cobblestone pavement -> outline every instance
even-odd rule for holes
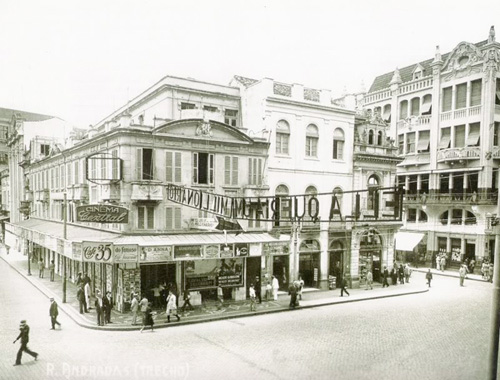
[[[132,331],[101,331],[82,328],[64,313],[60,314],[61,330],[50,330],[49,305],[47,298],[6,263],[0,259],[0,301],[5,312],[0,314],[0,329],[4,344],[0,347],[0,378],[5,379],[251,379],[481,379],[487,378],[486,369],[490,306],[492,285],[486,282],[466,281],[465,287],[459,287],[457,279],[435,275],[431,291],[412,295],[310,308],[289,312],[195,324],[144,332]],[[30,348],[40,353],[39,361],[23,356],[23,366],[12,367],[19,344],[14,344],[20,319],[26,319],[31,327]],[[424,282],[423,273],[414,273],[413,282]]]

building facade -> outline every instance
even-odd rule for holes
[[[491,217],[497,213],[500,149],[499,135],[500,121],[500,77],[498,73],[500,58],[500,45],[495,39],[495,32],[492,26],[487,40],[476,43],[461,42],[451,52],[441,55],[438,46],[433,58],[378,76],[363,100],[365,111],[386,120],[391,126],[390,137],[397,143],[399,157],[404,159],[398,166],[398,183],[405,193],[404,207],[405,211],[404,230],[411,243],[396,242],[399,247],[399,258],[409,255],[412,259],[430,264],[435,262],[436,254],[445,256],[448,264],[457,265],[466,260],[491,260],[494,238],[491,234]]]

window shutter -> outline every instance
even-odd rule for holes
[[[454,147],[464,147],[465,145],[465,125],[461,125],[459,126],[455,126],[455,142]]]
[[[253,158],[249,158],[249,167],[248,171],[249,175],[248,176],[248,182],[249,184],[253,184],[252,180],[253,164]]]
[[[171,152],[166,152],[166,182],[174,182],[173,173],[173,153]]]
[[[406,119],[408,115],[408,102],[406,101],[402,101],[400,104],[400,119]]]
[[[257,180],[256,184],[258,185],[262,185],[262,159],[257,159],[257,176]]]
[[[180,152],[176,152],[175,155],[175,182],[179,182],[178,183],[182,182],[182,156]]]
[[[411,100],[411,115],[414,116],[419,116],[420,114],[420,100],[419,98],[415,98]]]
[[[438,147],[438,149],[445,149],[449,148],[451,136],[450,135],[450,129],[449,127],[447,128],[442,128],[441,131],[441,138]]]
[[[467,83],[463,83],[456,86],[456,96],[455,109],[459,109],[467,107],[466,106]]]
[[[136,151],[136,177],[138,180],[142,180],[142,150],[141,148],[137,148]]]
[[[471,102],[470,106],[476,106],[481,104],[482,81],[483,80],[477,80],[472,82],[471,83]]]
[[[147,221],[148,229],[154,229],[154,207],[150,206],[148,206],[147,209]]]
[[[145,228],[144,221],[144,213],[145,207],[143,206],[139,206],[138,209],[138,227],[139,229],[143,229]]]
[[[343,159],[343,153],[344,141],[338,141],[337,144],[337,154],[336,159]]]
[[[473,123],[469,125],[469,132],[466,143],[467,146],[476,146],[479,144],[480,134],[480,123]]]
[[[175,213],[175,229],[181,229],[181,220],[182,222],[181,213],[181,208],[179,207],[177,207],[174,209]]]
[[[173,229],[173,208],[171,207],[167,207],[166,210],[166,229],[169,230]]]
[[[238,185],[238,157],[233,157],[232,168],[232,185]]]
[[[214,183],[214,156],[215,155],[211,154],[209,156],[209,183],[212,184]]]
[[[230,183],[231,171],[231,157],[229,156],[225,156],[225,166],[224,181],[225,185],[229,185],[231,182]]]
[[[448,87],[443,89],[442,109],[442,112],[446,112],[451,110],[452,102],[452,88],[450,87]]]
[[[198,183],[198,153],[193,153],[193,183]]]

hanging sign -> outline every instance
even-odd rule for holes
[[[129,210],[123,207],[116,206],[112,205],[100,205],[86,205],[77,207],[77,221],[80,222],[111,223],[119,223],[124,224],[128,223],[128,216]]]
[[[113,244],[104,242],[94,242],[84,241],[82,243],[82,247],[83,261],[90,262],[111,263],[113,255]]]

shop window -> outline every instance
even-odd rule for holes
[[[342,129],[338,128],[336,128],[334,132],[333,141],[333,159],[335,159],[342,160],[343,158],[344,142],[345,142],[344,133]]]
[[[153,149],[149,148],[138,148],[136,151],[136,175],[139,180],[154,180],[154,153]]]
[[[154,229],[154,206],[148,205],[139,205],[138,208],[138,229],[142,229],[143,230],[147,229],[149,230]]]
[[[225,155],[224,164],[224,184],[227,185],[238,185],[238,157],[226,156]]]
[[[230,125],[234,127],[237,127],[238,113],[238,111],[236,110],[226,109],[225,112],[225,123]]]
[[[198,184],[214,184],[214,155],[206,153],[193,153],[193,183]]]
[[[290,127],[288,123],[284,120],[280,120],[277,124],[276,135],[276,154],[288,155],[289,153]]]
[[[306,140],[305,155],[308,157],[317,157],[318,152],[317,154],[319,136],[318,129],[314,124],[311,124],[307,127],[306,132]]]

